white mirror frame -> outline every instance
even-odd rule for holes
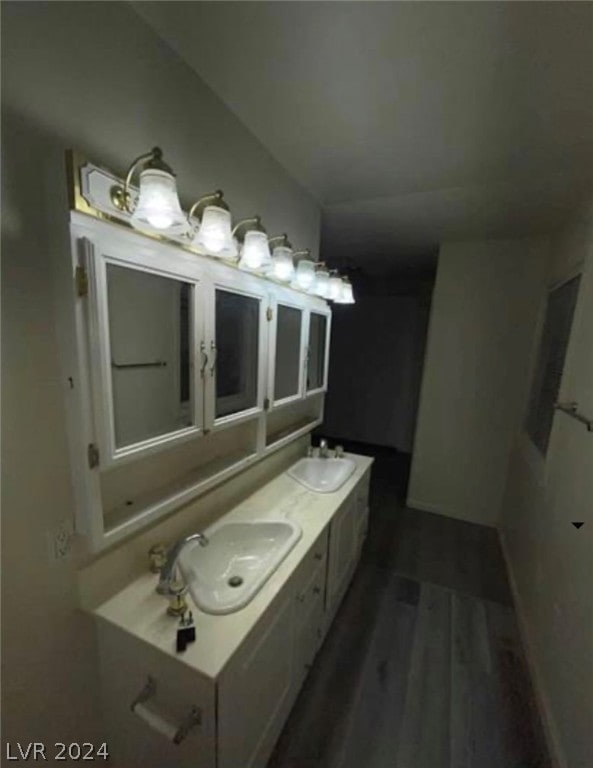
[[[316,309],[307,310],[306,327],[307,364],[305,372],[305,379],[304,384],[306,397],[312,396],[326,392],[328,387],[329,360],[331,331],[331,323],[332,317],[331,310],[327,309]],[[312,314],[320,315],[326,318],[326,331],[324,343],[324,369],[322,377],[322,385],[318,388],[307,390],[307,382],[308,366],[310,357],[309,340],[311,317]]]
[[[214,431],[252,419],[263,413],[265,396],[266,382],[265,378],[268,341],[268,331],[266,319],[266,313],[268,302],[268,293],[261,281],[243,273],[223,275],[215,275],[209,285],[208,296],[208,309],[206,325],[206,347],[209,351],[216,342],[216,320],[215,311],[216,289],[256,299],[259,303],[257,386],[256,405],[249,409],[216,418],[216,367],[206,382],[205,419],[206,429]]]
[[[302,399],[305,394],[306,372],[308,333],[306,318],[307,312],[307,306],[306,297],[302,298],[287,294],[283,289],[279,289],[272,298],[271,304],[272,316],[269,345],[268,388],[270,404],[270,408],[273,409],[293,403]],[[276,359],[275,354],[276,348],[279,311],[279,306],[297,310],[301,313],[301,319],[299,357],[299,375],[297,392],[293,395],[277,400],[275,390]]]
[[[141,454],[152,453],[166,446],[179,443],[197,436],[203,433],[203,409],[200,404],[203,399],[203,390],[199,372],[200,365],[199,356],[200,341],[204,338],[204,292],[202,282],[189,274],[182,274],[167,267],[167,256],[156,243],[143,251],[136,250],[131,254],[116,241],[107,238],[95,243],[89,266],[91,311],[89,317],[89,327],[91,338],[96,342],[91,344],[91,362],[94,373],[93,378],[100,381],[100,386],[93,389],[94,412],[99,438],[99,450],[105,465],[115,465],[134,458]],[[193,392],[191,414],[193,425],[121,447],[116,446],[113,396],[112,361],[106,277],[107,264],[140,270],[145,273],[185,282],[192,285],[192,326],[191,330],[190,383]]]

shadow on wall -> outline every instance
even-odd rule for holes
[[[71,519],[73,506],[54,314],[52,251],[49,242],[58,226],[67,235],[67,210],[64,189],[64,140],[42,131],[29,120],[3,107],[2,120],[2,417],[2,650],[3,654],[2,723],[5,740],[49,742],[101,738],[100,715],[95,697],[98,685],[94,629],[89,619],[79,611],[75,560],[50,564],[47,536],[64,519]]]
[[[430,281],[428,291],[424,282],[420,290],[404,295],[381,295],[366,293],[358,297],[355,306],[337,306],[333,308],[328,397],[326,403],[324,423],[320,430],[336,438],[395,448],[402,452],[411,453],[413,443],[430,308],[430,293],[433,285]]]

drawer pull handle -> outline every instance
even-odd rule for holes
[[[321,592],[321,588],[319,587],[314,587],[313,592],[315,593],[313,594],[319,595]]]
[[[323,556],[323,554],[321,553],[315,553],[314,558],[314,559],[319,561],[322,560]]]
[[[169,740],[178,745],[182,742],[193,728],[201,724],[202,710],[193,705],[185,719],[177,726],[146,703],[155,696],[157,691],[156,682],[152,676],[148,676],[146,684],[133,701],[130,707],[131,711],[145,722],[152,728],[163,735]]]

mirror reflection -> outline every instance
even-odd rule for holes
[[[310,316],[308,351],[307,384],[307,391],[315,390],[323,387],[324,379],[326,344],[327,320],[326,316],[312,312]]]
[[[125,267],[107,264],[107,288],[112,379],[114,430],[116,447],[121,448],[155,437],[167,434],[192,425],[193,419],[190,352],[191,344],[191,284]]]
[[[259,331],[259,300],[252,297],[221,290],[216,290],[216,344],[217,348],[216,369],[216,418],[223,417],[253,408],[257,403],[257,386],[259,347],[258,343]]]
[[[300,362],[302,311],[297,309],[279,304],[277,308],[278,315],[277,320],[275,362],[274,400],[278,401],[299,394]]]

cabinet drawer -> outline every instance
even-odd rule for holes
[[[304,557],[295,574],[293,583],[295,595],[301,594],[305,591],[313,573],[320,569],[325,581],[325,574],[327,558],[328,542],[328,527],[320,535]]]
[[[309,574],[309,578],[306,582],[302,583],[301,589],[297,591],[296,596],[297,606],[306,606],[313,601],[319,602],[323,605],[325,589],[326,575],[325,562],[316,565],[314,570]]]

